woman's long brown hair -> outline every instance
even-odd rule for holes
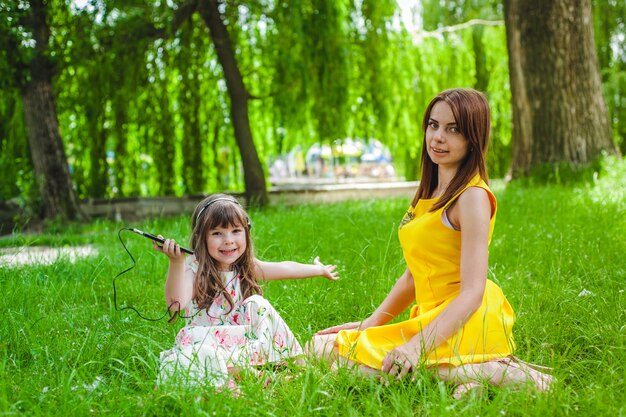
[[[463,89],[457,88],[443,91],[431,100],[425,112],[422,126],[424,134],[421,157],[421,177],[419,186],[411,205],[416,206],[419,199],[431,198],[438,184],[438,167],[430,158],[427,151],[426,134],[432,110],[435,104],[441,101],[446,102],[450,107],[460,132],[469,142],[469,146],[467,154],[454,177],[440,198],[429,211],[435,211],[444,206],[478,173],[484,181],[488,183],[488,178],[485,159],[488,147],[491,124],[491,119],[489,106],[485,97],[482,93],[472,89]]]
[[[192,219],[192,227],[191,246],[198,263],[198,268],[194,282],[193,299],[198,309],[208,309],[217,295],[223,294],[230,306],[229,313],[234,307],[234,301],[231,295],[225,288],[217,268],[217,261],[208,254],[207,238],[209,231],[218,227],[241,227],[245,229],[246,249],[242,255],[231,265],[231,269],[240,276],[241,292],[244,299],[254,294],[262,294],[262,290],[257,281],[257,271],[252,243],[250,237],[250,223],[248,215],[234,197],[223,194],[214,194],[201,201],[194,211]]]

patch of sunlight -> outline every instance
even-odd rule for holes
[[[97,255],[97,251],[90,245],[85,246],[69,247],[46,247],[46,246],[6,248],[0,251],[0,265],[5,266],[13,266],[37,264],[44,265],[52,264],[60,260],[68,260],[72,263],[81,258]]]
[[[588,193],[594,203],[603,205],[610,204],[615,204],[621,207],[626,206],[626,159],[612,156],[604,158],[603,165],[603,176],[594,175],[594,185],[584,192]]]

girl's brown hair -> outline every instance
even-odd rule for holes
[[[194,211],[192,219],[192,227],[191,246],[198,263],[198,268],[194,282],[193,299],[199,310],[208,309],[217,295],[223,294],[230,306],[230,311],[234,306],[234,301],[231,295],[225,288],[217,268],[217,261],[210,256],[207,244],[207,236],[210,230],[220,227],[241,227],[245,229],[246,248],[244,252],[231,266],[231,270],[238,274],[240,279],[242,296],[244,299],[254,294],[262,294],[262,290],[257,281],[257,271],[252,244],[250,237],[250,222],[247,213],[234,197],[223,194],[214,194],[201,201]]]
[[[421,157],[421,180],[417,191],[412,202],[412,206],[416,206],[419,199],[426,198],[431,198],[438,184],[438,167],[428,156],[426,140],[426,134],[432,110],[435,104],[441,101],[447,102],[451,109],[460,132],[469,142],[469,149],[465,158],[461,163],[456,174],[440,198],[429,211],[435,211],[444,206],[478,173],[486,183],[488,179],[485,159],[488,147],[491,124],[491,119],[489,106],[485,97],[482,93],[472,89],[455,88],[443,91],[432,99],[425,112],[422,125],[424,134]]]

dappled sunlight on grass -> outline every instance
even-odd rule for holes
[[[25,247],[9,248],[0,251],[0,265],[13,266],[20,265],[43,264],[51,264],[56,262],[65,257],[70,263],[75,263],[77,259],[84,257],[96,256],[98,252],[90,246],[77,246],[69,247],[67,246],[58,248],[42,246],[23,246]]]
[[[5,266],[0,269],[0,288],[5,319],[0,331],[1,410],[27,415],[122,414],[170,415],[184,413],[207,415],[443,415],[618,415],[623,409],[625,363],[626,284],[623,161],[617,161],[592,183],[573,186],[529,186],[493,184],[498,201],[498,216],[490,253],[489,278],[499,283],[516,312],[515,338],[520,359],[554,367],[559,382],[551,394],[540,395],[529,389],[488,389],[486,396],[455,401],[449,396],[452,388],[421,370],[416,382],[402,381],[385,386],[376,379],[357,376],[347,370],[331,373],[327,365],[313,363],[276,372],[267,388],[253,373],[243,375],[240,384],[243,396],[237,398],[202,387],[155,389],[159,351],[169,348],[182,323],[146,322],[131,312],[116,312],[113,307],[111,279],[131,264],[116,235],[121,224],[101,221],[71,228],[65,234],[27,237],[28,241],[44,241],[52,247],[91,245],[99,255],[70,262],[64,257],[49,265]],[[341,322],[364,319],[381,301],[405,267],[397,237],[397,226],[409,203],[409,198],[273,208],[251,212],[255,250],[260,259],[311,262],[315,256],[339,266],[341,279],[335,283],[321,278],[263,283],[265,295],[280,312],[299,339],[306,341],[316,330]],[[137,267],[118,281],[119,302],[132,304],[148,316],[159,316],[164,311],[163,288],[168,261],[152,249],[149,240],[130,234],[122,236],[137,261]],[[189,215],[170,219],[155,219],[126,225],[188,242]],[[15,236],[14,241],[24,241],[26,237]]]
[[[607,157],[603,160],[602,173],[595,177],[593,185],[589,187],[588,192],[593,201],[600,204],[611,203],[615,204],[623,210],[626,206],[626,160],[615,157]]]
[[[624,311],[626,282],[626,265],[623,260],[626,247],[626,219],[624,212],[626,201],[624,182],[626,164],[622,160],[610,162],[612,167],[592,183],[582,184],[571,187],[549,186],[519,187],[514,183],[498,194],[500,211],[490,255],[491,268],[494,272],[517,313],[516,337],[519,356],[554,366],[558,377],[566,390],[573,390],[576,397],[587,397],[589,410],[602,398],[613,395],[610,391],[599,394],[589,387],[615,383],[609,375],[624,374],[624,338],[626,315]],[[574,410],[580,412],[587,399],[578,398]],[[624,390],[623,379],[616,383]],[[605,410],[612,407],[602,404]],[[603,369],[597,373],[591,369]],[[621,364],[614,359],[621,358]]]

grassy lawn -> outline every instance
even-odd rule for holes
[[[0,266],[0,286],[3,320],[0,330],[0,415],[216,415],[313,416],[317,415],[382,416],[402,415],[479,416],[626,415],[626,373],[626,164],[613,162],[606,174],[590,184],[571,186],[493,186],[500,205],[490,255],[490,278],[500,285],[517,313],[515,332],[517,355],[523,360],[553,367],[559,382],[551,394],[539,395],[530,390],[490,389],[488,396],[455,401],[450,397],[451,387],[422,372],[415,382],[394,382],[387,386],[344,370],[333,374],[324,363],[279,371],[265,370],[274,380],[268,388],[254,375],[243,375],[240,399],[208,390],[173,387],[154,389],[159,352],[171,347],[181,323],[143,321],[131,311],[117,312],[113,306],[112,277],[132,264],[116,236],[121,227],[134,227],[188,241],[188,214],[172,219],[153,219],[133,225],[99,221],[86,226],[74,226],[39,236],[18,236],[0,241],[4,247],[18,244],[64,246],[92,244],[98,255],[72,262],[63,258],[49,265]],[[397,237],[397,225],[409,203],[409,198],[272,209],[252,213],[254,242],[257,256],[265,260],[291,259],[309,263],[318,254],[323,262],[340,264],[342,279],[336,283],[321,279],[275,282],[264,285],[265,294],[303,342],[318,329],[346,321],[362,319],[378,305],[404,268]],[[119,303],[135,305],[145,316],[159,316],[164,313],[163,288],[167,265],[165,257],[154,252],[148,240],[129,233],[121,234],[137,261],[137,267],[117,280]]]

